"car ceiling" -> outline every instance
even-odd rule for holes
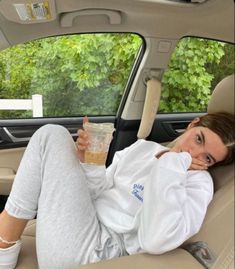
[[[146,37],[167,38],[165,39],[177,40],[184,36],[194,36],[207,37],[230,42],[234,42],[234,0],[208,0],[203,3],[182,3],[178,1],[156,0],[78,0],[35,0],[31,1],[27,0],[0,0],[0,49],[19,43],[41,37],[57,35],[68,33],[101,32],[136,32]],[[16,11],[15,4],[43,3],[41,2],[48,2],[50,7],[50,12],[51,18],[43,20],[24,21],[20,19]]]

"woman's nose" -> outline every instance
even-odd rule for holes
[[[202,156],[204,152],[204,149],[200,147],[190,147],[188,150],[189,154],[194,158],[198,158]]]

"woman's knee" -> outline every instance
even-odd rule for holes
[[[64,140],[63,141],[67,138],[71,139],[71,135],[68,130],[64,127],[60,125],[52,124],[46,124],[38,129],[35,134],[36,135],[40,136],[40,137],[45,139],[47,141],[52,140],[57,141],[60,139]]]
[[[54,124],[47,124],[43,126],[38,129],[37,132],[41,132],[42,133],[52,135],[60,134],[64,135],[69,134],[68,130],[64,127],[60,125]]]

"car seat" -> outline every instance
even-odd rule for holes
[[[212,252],[207,254],[209,255],[214,256],[214,262],[212,257],[211,268],[216,269],[222,268],[227,269],[234,268],[234,161],[232,164],[221,166],[211,168],[209,172],[211,173],[214,184],[214,197],[208,208],[207,214],[199,233],[194,236],[183,245],[192,244],[196,242],[204,242],[206,250],[200,250],[203,251]],[[234,115],[234,75],[230,75],[230,76],[221,81],[215,88],[208,106],[208,113],[212,113],[218,111],[228,112]]]
[[[179,248],[161,255],[139,254],[117,258],[110,260],[98,262],[98,263],[75,267],[75,268],[94,269],[118,269],[116,268],[128,269],[132,268],[139,269],[144,267],[150,269],[167,269],[171,268],[178,269],[201,269],[206,268],[219,269],[232,269],[234,260],[234,163],[229,165],[211,168],[210,171],[214,181],[214,188],[215,192],[214,197],[208,208],[207,214],[199,233],[192,237]],[[211,97],[208,107],[208,112],[222,111],[234,114],[234,74],[222,80],[216,87]],[[16,269],[37,269],[37,263],[35,245],[35,234],[36,220],[29,222],[25,229],[23,236],[22,235],[23,245]]]

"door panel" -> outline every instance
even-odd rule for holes
[[[62,125],[67,128],[75,140],[77,137],[77,129],[82,128],[82,118],[51,118],[49,119],[45,118],[43,119],[38,119],[16,120],[0,120],[0,195],[9,195],[13,181],[21,160],[26,146],[27,146],[29,140],[35,131],[45,124],[58,124]],[[110,116],[108,117],[89,117],[90,121],[99,123],[102,122],[115,122],[115,116]],[[1,197],[0,204],[2,199]]]
[[[10,149],[0,150],[0,195],[8,195],[10,192],[13,181],[17,170],[23,155],[25,149],[23,146],[22,148],[18,148]]]
[[[82,117],[70,117],[66,118],[51,118],[35,119],[13,120],[0,120],[0,149],[11,148],[22,146],[26,146],[30,138],[37,129],[46,124],[57,124],[62,125],[67,128],[74,138],[76,137],[77,129],[82,128]],[[106,117],[89,117],[90,121],[99,123],[100,122],[115,122],[115,116],[108,116]]]
[[[181,134],[182,134],[187,127],[190,122],[195,118],[206,113],[173,113],[171,114],[158,114],[155,119],[152,130],[150,134],[146,139],[152,141],[159,142],[157,143],[167,144],[177,138]],[[137,135],[140,123],[140,120],[129,120],[117,119],[115,136],[113,137],[115,138],[111,146],[109,154],[108,163],[106,164],[110,164],[114,154],[116,151],[121,150],[126,147],[137,141]]]
[[[157,115],[151,132],[148,138],[148,140],[154,141],[160,143],[164,143],[169,142],[175,139],[184,132],[190,122],[195,118],[204,114],[206,113],[173,113],[171,114],[159,114]]]

